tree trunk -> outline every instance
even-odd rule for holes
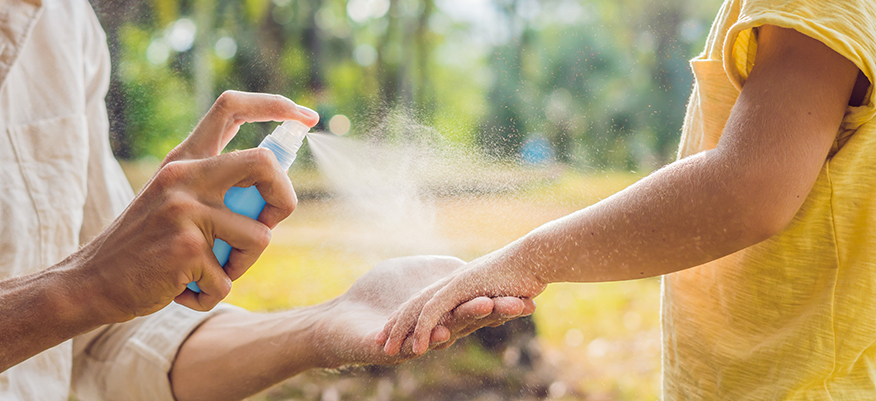
[[[194,91],[198,115],[205,115],[214,101],[213,74],[210,57],[212,48],[210,34],[213,30],[213,23],[216,6],[215,0],[197,0],[194,5],[196,32],[193,54],[192,67]]]

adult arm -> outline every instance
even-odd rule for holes
[[[391,313],[421,289],[446,276],[464,264],[461,260],[448,257],[419,256],[393,259],[380,263],[362,277],[343,295],[320,305],[275,313],[230,312],[210,318],[185,341],[179,352],[170,374],[173,392],[177,400],[234,400],[241,399],[284,379],[313,368],[333,368],[353,364],[395,364],[414,357],[408,345],[402,353],[391,357],[382,352],[376,338]],[[498,325],[509,319],[533,313],[535,305],[530,299],[481,297],[465,303],[447,315],[431,333],[430,348],[445,348],[458,338],[486,325]]]
[[[87,245],[61,262],[36,274],[0,281],[0,372],[63,341],[105,324],[121,322],[152,313],[174,301],[198,310],[209,310],[228,294],[231,282],[247,270],[267,245],[271,228],[295,209],[295,196],[288,178],[278,167],[270,151],[259,149],[217,155],[244,121],[299,119],[313,126],[318,116],[303,114],[293,102],[277,96],[236,93],[224,93],[189,138],[169,155],[163,166],[119,218]],[[256,185],[268,204],[257,222],[229,211],[223,204],[224,191],[234,186]],[[211,250],[214,238],[223,238],[235,248],[225,269],[219,266]],[[203,291],[198,295],[184,288],[190,281],[198,281]]]
[[[806,198],[826,158],[850,100],[859,72],[854,64],[817,41],[792,30],[767,26],[760,28],[757,61],[736,102],[717,147],[670,164],[628,188],[592,206],[542,226],[514,243],[472,262],[470,267],[428,289],[401,309],[382,334],[386,351],[392,355],[413,329],[415,352],[424,352],[428,332],[442,314],[460,302],[475,296],[536,296],[551,282],[589,282],[634,279],[671,273],[708,262],[763,241],[780,231],[790,222]]]

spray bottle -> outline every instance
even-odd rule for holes
[[[294,120],[288,120],[281,124],[269,135],[264,138],[259,147],[270,149],[274,154],[283,170],[288,170],[294,161],[298,150],[301,146],[309,128],[301,122]],[[231,187],[224,196],[224,202],[231,211],[254,219],[258,218],[266,203],[254,185],[246,188],[236,187]],[[220,265],[224,267],[228,260],[232,247],[224,241],[216,238],[212,250]],[[199,293],[200,289],[194,281],[186,285],[192,291]]]

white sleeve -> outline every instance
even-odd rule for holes
[[[228,304],[220,304],[210,312],[197,312],[176,303],[172,303],[159,312],[123,323],[105,326],[73,340],[73,363],[72,388],[75,395],[84,401],[103,400],[115,400],[174,401],[168,375],[181,345],[196,328],[208,318],[223,313],[241,309]]]

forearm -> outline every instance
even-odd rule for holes
[[[588,282],[622,280],[656,276],[681,270],[716,259],[767,239],[785,225],[799,206],[775,207],[784,199],[805,199],[808,188],[799,187],[789,188],[766,184],[754,174],[747,176],[716,151],[702,153],[672,164],[600,203],[540,227],[525,237],[490,256],[531,270],[546,282]]]
[[[826,46],[796,31],[765,26],[760,31],[757,61],[738,97],[716,148],[678,161],[605,201],[542,228],[505,250],[513,259],[521,260],[549,281],[602,281],[659,275],[702,264],[759,242],[782,230],[799,210],[821,171],[846,111],[859,71],[855,65]]]
[[[324,305],[310,307],[275,313],[234,312],[221,314],[209,319],[194,332],[182,345],[170,373],[170,379],[174,395],[179,401],[198,400],[238,400],[262,390],[282,380],[312,368],[322,367],[324,362],[315,355],[313,334]]]
[[[56,266],[41,272],[0,282],[0,315],[2,319],[0,326],[0,371],[3,371],[33,356],[66,340],[105,324],[90,305],[91,291],[76,272],[61,266]]]
[[[413,328],[414,352],[422,352],[425,339],[441,315],[462,302],[483,295],[536,296],[548,283],[562,281],[585,282],[631,279],[661,275],[706,263],[757,243],[783,230],[796,216],[819,176],[848,107],[859,72],[855,64],[814,39],[797,32],[767,25],[758,30],[757,61],[746,78],[715,148],[677,161],[604,201],[542,227],[506,247],[477,260],[451,280],[433,288],[405,306],[383,332],[386,353],[395,352]],[[685,129],[699,129],[695,123]]]

